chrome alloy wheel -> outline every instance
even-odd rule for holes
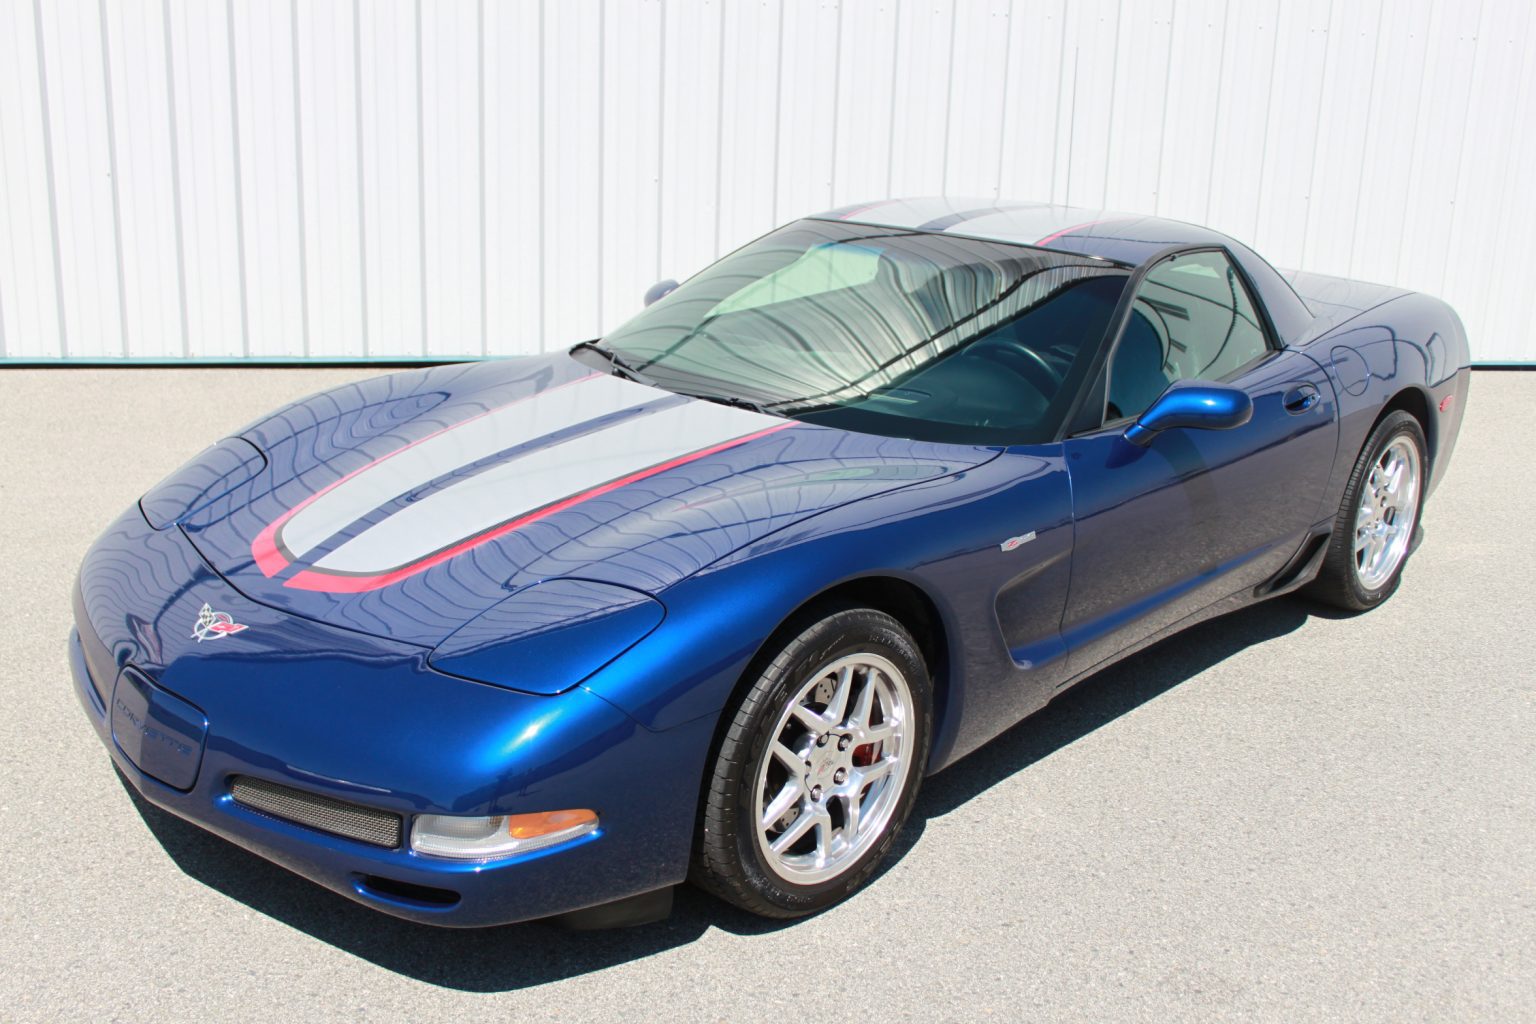
[[[831,879],[852,866],[879,840],[900,800],[907,773],[913,700],[907,679],[891,661],[871,653],[857,653],[836,659],[815,672],[780,716],[757,772],[753,810],[758,848],[766,864],[787,883],[812,884]]]
[[[1399,436],[1378,458],[1362,488],[1355,524],[1354,557],[1358,581],[1365,590],[1377,590],[1388,582],[1406,557],[1418,514],[1421,471],[1421,457],[1417,446],[1407,437]]]

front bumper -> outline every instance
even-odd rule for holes
[[[123,776],[151,803],[338,893],[389,914],[430,924],[471,927],[511,923],[597,906],[679,883],[686,875],[698,782],[709,740],[707,720],[660,732],[646,730],[609,703],[580,688],[558,697],[529,696],[431,672],[421,651],[286,616],[245,600],[204,566],[178,531],[152,531],[135,509],[102,538],[82,568],[69,654],[77,698]],[[414,814],[476,815],[559,809],[590,806],[599,813],[599,830],[558,846],[488,863],[454,861],[411,853],[407,836]],[[317,795],[400,815],[406,831],[398,847],[388,848],[271,817],[236,802],[229,787],[240,776],[265,780]],[[181,623],[204,600],[250,624],[243,651],[231,637],[203,650],[170,623]],[[146,685],[168,694],[167,703],[202,713],[207,730],[196,754],[197,738],[147,723],[139,697]],[[124,562],[136,560],[147,571],[124,574]],[[170,750],[158,762],[145,742]]]

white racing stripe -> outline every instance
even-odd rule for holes
[[[338,574],[380,574],[405,566],[502,524],[610,482],[718,444],[781,424],[781,420],[737,408],[696,400],[625,420],[621,423],[544,448],[535,449],[414,502],[342,545],[315,564],[315,570]]]
[[[406,493],[465,466],[503,451],[594,419],[669,397],[665,392],[611,376],[598,376],[553,388],[470,419],[382,459],[302,507],[281,526],[281,542],[292,557],[299,558],[373,510]]]

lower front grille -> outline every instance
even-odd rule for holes
[[[236,776],[231,783],[231,795],[236,803],[261,814],[328,833],[383,847],[396,848],[401,845],[403,826],[400,815],[357,805],[252,777]]]

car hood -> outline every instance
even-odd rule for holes
[[[552,356],[437,368],[370,379],[297,401],[213,447],[144,498],[144,515],[159,529],[180,528],[214,570],[252,600],[331,624],[432,648],[515,592],[553,578],[590,580],[652,595],[751,541],[809,516],[878,493],[959,472],[995,458],[995,449],[884,438],[805,424],[675,394],[600,373],[562,353]]]

